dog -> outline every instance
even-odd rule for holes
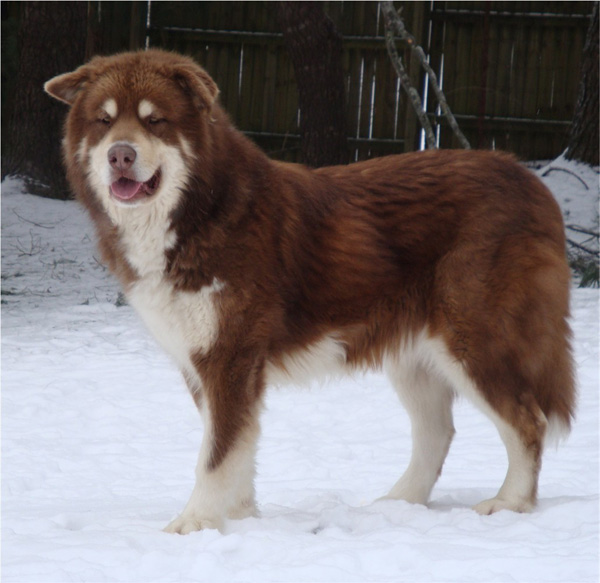
[[[484,151],[424,151],[384,157],[348,165],[316,169],[271,160],[234,126],[218,102],[218,87],[208,73],[190,58],[157,49],[95,58],[74,71],[54,77],[44,85],[47,93],[69,105],[63,147],[68,179],[76,196],[93,218],[103,259],[118,278],[131,305],[180,369],[205,423],[193,492],[182,513],[164,530],[183,534],[206,528],[222,528],[225,520],[256,515],[254,476],[260,413],[266,386],[307,379],[314,375],[369,369],[385,370],[410,416],[413,442],[409,466],[386,497],[425,505],[444,463],[454,432],[451,406],[456,395],[466,396],[494,422],[509,455],[506,478],[496,496],[474,506],[484,516],[504,509],[525,513],[535,507],[543,447],[550,438],[568,434],[574,413],[575,394],[568,319],[570,272],[565,255],[565,236],[560,208],[541,181],[507,154]]]

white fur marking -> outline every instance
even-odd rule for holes
[[[190,358],[192,353],[209,350],[217,337],[218,329],[218,315],[215,305],[215,297],[224,287],[223,283],[215,278],[210,286],[205,286],[196,292],[187,292],[177,291],[160,276],[147,276],[134,284],[128,294],[129,300],[155,338],[179,366],[195,374]]]
[[[343,343],[338,340],[333,336],[328,336],[305,349],[285,356],[281,366],[276,365],[270,361],[267,365],[266,372],[267,383],[271,385],[302,384],[307,385],[313,380],[322,380],[328,376],[344,373],[344,368],[346,364],[346,349]]]
[[[556,415],[550,415],[547,420],[548,422],[544,439],[544,448],[557,448],[568,436],[570,432],[570,428]]]
[[[180,136],[180,142],[181,148],[185,155],[189,158],[195,158],[194,153],[192,149],[188,140],[187,140],[182,136]]]
[[[77,159],[81,162],[83,163],[85,160],[86,156],[88,152],[88,141],[87,137],[84,137],[81,141],[77,150],[76,155]]]
[[[103,104],[102,109],[113,119],[117,118],[118,113],[118,109],[116,101],[112,98],[108,98]]]
[[[155,106],[149,101],[143,98],[138,105],[138,114],[140,119],[144,119],[151,116],[155,110]]]

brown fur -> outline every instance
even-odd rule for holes
[[[380,367],[386,355],[401,350],[403,343],[423,329],[444,341],[453,358],[462,365],[490,407],[515,428],[539,465],[545,426],[539,419],[555,417],[568,427],[573,413],[574,395],[568,328],[569,272],[565,258],[565,240],[560,210],[544,184],[507,154],[478,151],[427,151],[314,170],[302,166],[271,161],[232,125],[215,100],[217,88],[204,71],[185,58],[157,51],[96,59],[78,71],[77,77],[60,78],[47,90],[73,105],[66,127],[65,159],[69,178],[78,199],[86,205],[96,223],[103,257],[127,291],[139,277],[126,256],[118,231],[101,207],[76,154],[82,140],[99,141],[103,128],[90,122],[105,95],[121,95],[120,108],[134,107],[140,98],[149,98],[169,115],[169,123],[153,132],[167,143],[176,144],[178,132],[192,145],[196,159],[185,157],[191,176],[179,206],[172,212],[170,229],[177,235],[177,244],[167,251],[165,277],[177,290],[196,292],[216,278],[226,286],[218,293],[219,329],[217,340],[208,351],[195,351],[191,359],[202,382],[201,397],[194,381],[187,380],[197,400],[208,399],[216,428],[210,468],[219,467],[245,426],[252,420],[264,389],[266,363],[285,367],[285,358],[332,334],[343,344],[350,367]]]

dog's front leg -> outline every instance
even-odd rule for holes
[[[194,394],[204,420],[204,433],[196,469],[196,483],[190,498],[181,515],[166,527],[165,532],[184,534],[207,528],[222,529],[225,518],[241,519],[255,514],[254,480],[256,447],[259,435],[259,419],[262,390],[261,377],[256,366],[250,366],[250,372],[243,362],[237,364],[215,377],[206,376],[206,381],[202,383],[202,398]]]

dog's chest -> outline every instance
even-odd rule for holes
[[[212,284],[202,287],[199,291],[191,292],[178,291],[159,274],[139,279],[128,292],[129,301],[139,314],[147,327],[161,345],[180,367],[192,371],[191,355],[208,351],[216,339],[219,326],[218,302],[217,297],[223,287],[222,283],[215,279]]]
[[[121,240],[124,247],[126,259],[144,281],[164,270],[166,263],[166,251],[175,245],[177,239],[176,234],[168,229],[168,222],[164,220],[148,220],[155,217],[138,217],[134,215],[127,223],[127,228],[121,228]]]

